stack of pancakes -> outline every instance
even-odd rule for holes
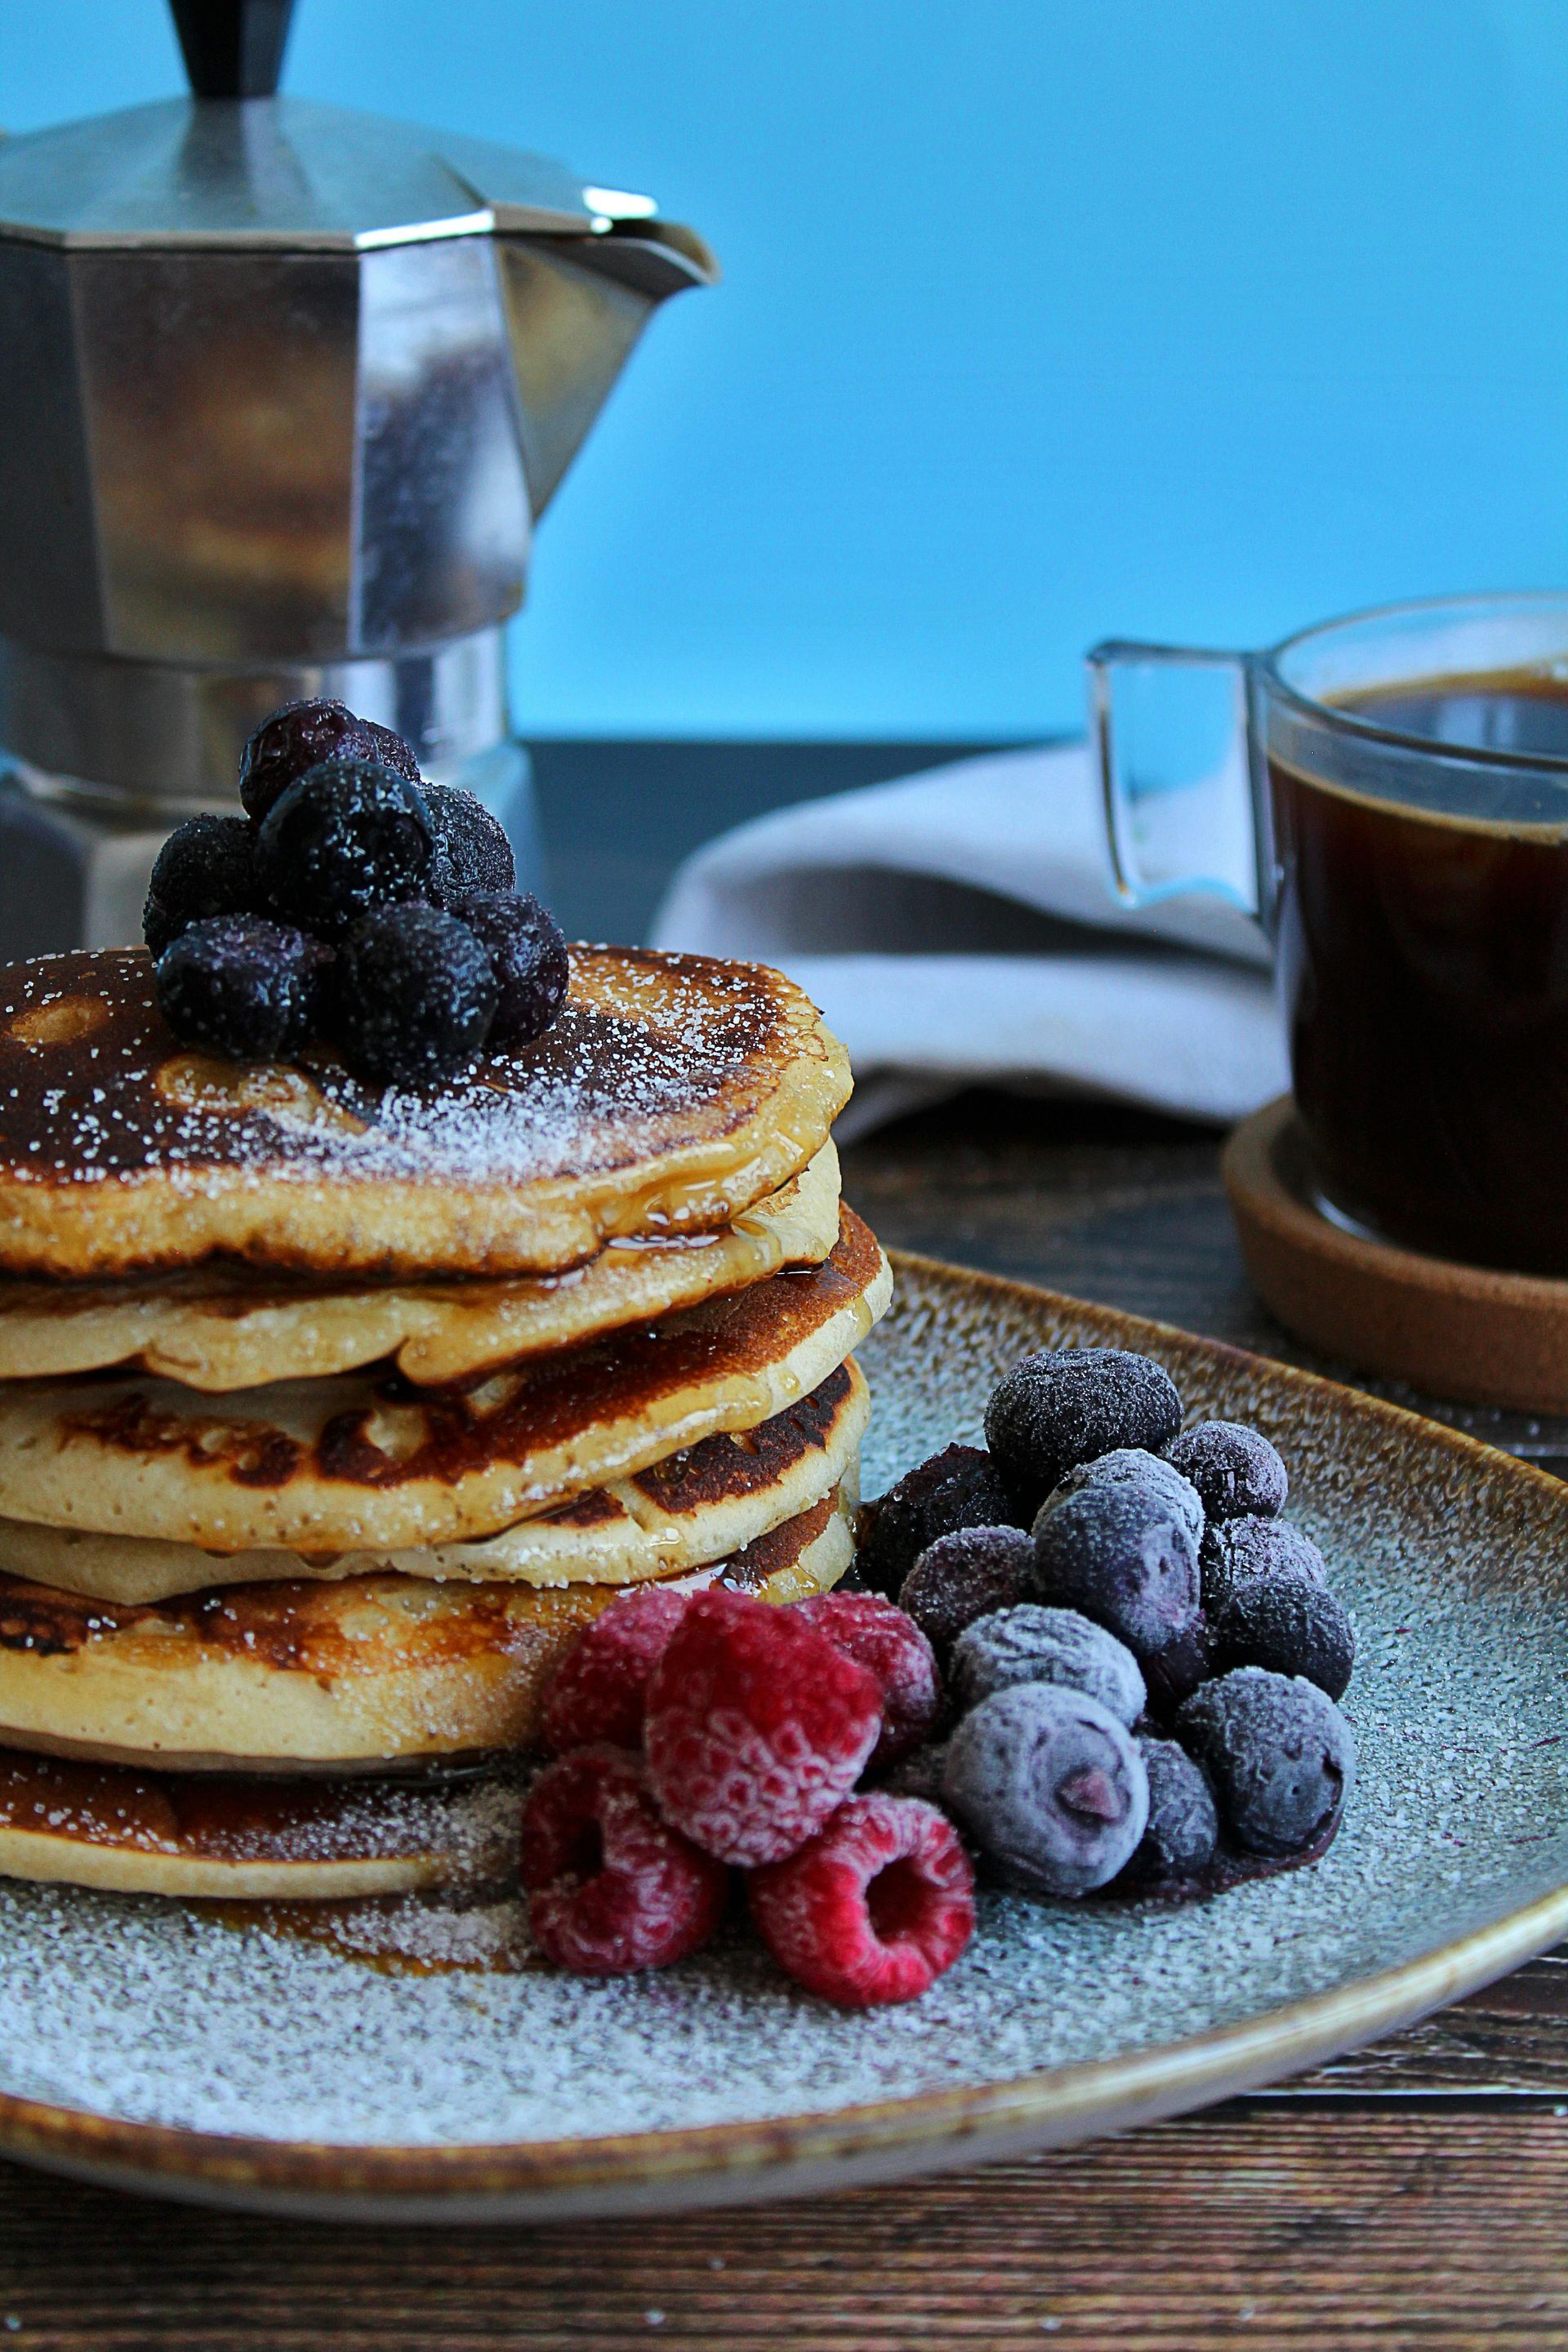
[[[324,1051],[283,1066],[228,1063],[184,1049],[163,1024],[141,950],[44,958],[0,977],[0,1873],[161,1893],[344,1895],[436,1884],[468,1864],[489,1820],[464,1773],[529,1745],[547,1674],[579,1629],[622,1589],[649,1579],[714,1580],[782,1601],[829,1586],[847,1565],[867,1391],[851,1352],[886,1307],[890,1276],[872,1234],[842,1203],[829,1127],[850,1090],[845,1055],[805,998],[777,972],[697,958],[577,948],[569,1000],[556,1025],[532,1045],[484,1057],[462,1080],[405,1095],[366,1088]]]

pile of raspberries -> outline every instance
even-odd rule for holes
[[[932,1647],[907,1613],[874,1594],[833,1593],[779,1607],[718,1587],[683,1595],[652,1587],[620,1597],[583,1633],[556,1671],[543,1699],[542,1743],[552,1757],[527,1796],[521,1865],[534,1941],[552,1961],[579,1973],[613,1974],[668,1965],[695,1953],[719,1928],[738,1873],[752,1922],[781,1968],[809,1991],[854,2009],[914,1999],[954,1962],[974,1927],[973,1872],[953,1826],[932,1804],[857,1785],[920,1746],[937,1722],[942,1691]]]

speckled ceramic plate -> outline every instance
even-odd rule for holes
[[[1065,2143],[1275,2081],[1414,2020],[1568,1935],[1568,1487],[1450,1432],[1306,1375],[1133,1318],[914,1259],[902,1260],[896,1307],[863,1355],[876,1398],[867,1491],[950,1438],[974,1436],[990,1383],[1021,1352],[1046,1343],[1121,1343],[1161,1357],[1194,1410],[1254,1420],[1279,1443],[1293,1471],[1292,1513],[1320,1543],[1358,1622],[1360,1659],[1348,1700],[1362,1772],[1342,1836],[1322,1864],[1187,1908],[1050,1906],[991,1895],[966,1957],[917,2004],[846,2016],[793,1990],[743,1937],[647,1979],[593,1982],[553,1973],[384,1975],[316,1945],[196,1918],[178,1906],[15,1885],[0,1888],[0,2147],[17,2157],[115,2183],[244,2206],[380,2218],[540,2218],[778,2196]]]

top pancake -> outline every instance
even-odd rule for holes
[[[612,1241],[585,1264],[552,1275],[409,1284],[347,1278],[333,1286],[221,1260],[194,1267],[103,1280],[0,1279],[0,1382],[73,1374],[125,1364],[212,1392],[337,1374],[385,1358],[416,1386],[448,1384],[667,1315],[766,1279],[782,1267],[822,1263],[839,1234],[839,1172],[831,1142],[796,1177],[715,1233]]]
[[[424,1089],[379,1091],[353,1078],[327,1050],[311,1048],[299,1065],[233,1064],[183,1048],[158,1012],[144,950],[110,950],[38,959],[0,973],[0,1267],[16,1275],[99,1276],[196,1264],[218,1255],[327,1275],[351,1270],[389,1276],[546,1274],[579,1263],[614,1238],[713,1231],[788,1181],[816,1153],[851,1089],[846,1055],[801,991],[768,967],[644,950],[574,946],[570,995],[556,1024],[532,1045],[484,1055],[465,1076]]]

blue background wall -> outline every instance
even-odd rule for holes
[[[520,719],[536,732],[1013,734],[1079,720],[1082,646],[1108,631],[1258,642],[1333,609],[1408,593],[1568,580],[1568,11],[1556,0],[300,0],[287,87],[561,152],[594,179],[651,191],[717,246],[728,282],[662,313],[543,530],[516,661]],[[155,0],[58,0],[0,11],[0,121],[14,131],[179,87],[175,46]]]

